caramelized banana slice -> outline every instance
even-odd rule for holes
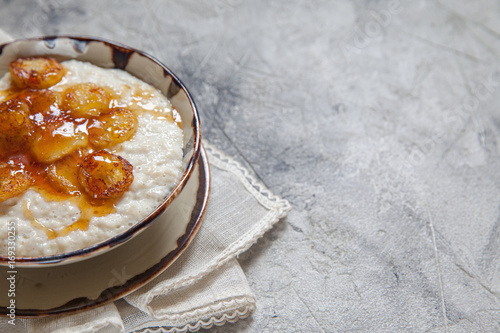
[[[56,84],[61,80],[65,73],[63,66],[55,59],[47,57],[32,57],[28,58],[20,58],[10,63],[10,72],[15,85],[22,89],[28,88],[33,89],[43,89],[48,88]]]
[[[91,83],[84,83],[82,84],[77,84],[70,87],[66,90],[63,103],[63,107],[67,109],[75,118],[84,117],[92,117],[97,116],[104,112],[107,112],[111,98],[110,92],[103,88]]]
[[[46,174],[52,185],[60,191],[70,195],[80,195],[80,187],[78,179],[78,172],[79,164],[81,164],[83,158],[77,151],[77,153],[69,155],[49,165],[46,169]]]
[[[29,188],[32,183],[32,179],[30,173],[24,169],[24,165],[10,165],[6,163],[0,163],[0,202],[2,202],[25,192]]]
[[[60,110],[58,106],[60,97],[57,94],[50,90],[45,89],[37,90],[29,90],[23,90],[17,97],[18,99],[23,101],[28,104],[30,111],[32,115],[37,113],[44,114],[51,114],[55,116],[60,115]]]
[[[133,167],[127,160],[117,155],[102,150],[93,153],[86,156],[79,168],[78,179],[80,183],[88,194],[95,199],[104,199],[118,197],[129,188],[133,180]]]
[[[42,126],[36,129],[35,133],[31,142],[31,152],[33,156],[38,162],[47,163],[51,163],[64,157],[88,145],[88,134],[80,127],[84,126],[77,123],[68,121],[64,121],[64,119],[57,118],[52,122],[46,123]]]
[[[29,107],[24,101],[17,99],[12,99],[0,104],[0,156],[6,156],[9,154],[15,153],[21,150],[28,144],[30,135],[32,134],[33,128],[29,115]]]
[[[96,147],[101,149],[106,147],[110,147],[130,139],[135,134],[137,125],[137,118],[130,110],[122,108],[114,108],[109,113],[101,115],[97,119],[88,129],[90,143]]]

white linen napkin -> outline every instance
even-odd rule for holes
[[[34,332],[38,333],[53,332],[184,332],[197,330],[236,321],[251,314],[256,309],[256,301],[236,257],[248,248],[290,210],[290,204],[272,193],[243,167],[233,159],[225,155],[207,142],[203,141],[210,165],[212,186],[208,207],[199,232],[185,252],[164,272],[149,283],[121,300],[90,310],[75,314],[35,319],[18,319],[15,326],[9,325],[4,317],[0,319],[0,332]],[[0,43],[9,40],[9,36],[0,30]]]

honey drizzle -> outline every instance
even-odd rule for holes
[[[69,201],[79,208],[80,214],[79,218],[74,222],[57,230],[46,226],[35,218],[31,210],[29,201],[24,201],[23,207],[23,211],[26,217],[31,221],[31,225],[36,228],[44,231],[49,239],[68,235],[71,232],[77,230],[88,230],[90,219],[95,216],[103,216],[116,212],[116,199],[99,200],[91,198],[83,191],[77,183],[78,191],[65,192],[53,184],[46,176],[46,165],[32,161],[28,155],[18,155],[13,159],[24,164],[27,172],[30,172],[34,185],[34,190],[42,196],[47,201]],[[74,163],[79,164],[84,158],[80,151],[78,151],[66,157]]]
[[[26,201],[24,201],[23,210],[24,214],[27,218],[31,220],[31,225],[36,228],[44,231],[49,239],[53,239],[57,236],[57,232],[53,229],[46,227],[35,218],[34,218],[30,208],[30,202]]]
[[[162,108],[158,108],[153,105],[151,101],[146,104],[140,102],[149,99],[153,97],[155,92],[151,89],[150,91],[146,90],[141,90],[137,89],[132,96],[132,102],[126,106],[132,109],[137,114],[136,110],[140,110],[139,114],[149,114],[159,119],[165,119],[171,122],[176,123],[177,126],[182,129],[182,121],[179,113],[176,109],[172,108],[170,113],[165,113]]]
[[[111,202],[108,202],[100,206],[93,206],[82,196],[69,198],[70,201],[78,206],[80,211],[80,217],[73,223],[57,230],[47,227],[34,217],[30,207],[30,202],[24,200],[23,211],[26,217],[30,220],[32,226],[45,232],[48,239],[54,239],[57,237],[67,236],[70,232],[78,230],[88,230],[90,219],[95,216],[103,216],[116,212],[115,204]],[[41,194],[45,197],[47,196]]]

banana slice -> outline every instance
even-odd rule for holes
[[[60,191],[70,195],[80,195],[80,185],[78,179],[78,165],[82,162],[83,158],[79,152],[69,155],[47,166],[46,170],[46,174],[52,185]]]
[[[60,96],[56,93],[50,90],[46,89],[36,90],[26,89],[21,92],[16,98],[24,102],[29,106],[29,110],[32,115],[39,113],[43,115],[50,114],[54,116],[58,116],[61,112],[59,106],[59,102]]]
[[[85,117],[85,118],[98,116],[102,113],[107,112],[108,110],[111,99],[111,94],[108,90],[91,83],[85,83],[81,84],[76,84],[66,89],[63,104],[63,108],[67,109],[74,118]]]
[[[10,71],[14,84],[21,89],[29,88],[30,89],[46,89],[60,82],[65,73],[63,66],[55,59],[48,57],[32,57],[28,58],[20,58],[10,63]]]
[[[25,192],[29,188],[32,183],[32,179],[30,173],[24,169],[24,165],[10,165],[6,163],[0,163],[0,202],[2,202]]]
[[[97,120],[88,128],[89,140],[92,145],[100,149],[113,146],[128,140],[135,134],[137,126],[137,118],[130,110],[123,108],[114,108],[108,113],[102,115],[97,118]]]
[[[42,123],[43,125],[36,129],[31,142],[31,151],[32,155],[38,162],[47,163],[51,163],[60,159],[88,145],[88,136],[84,129],[80,128],[83,126],[77,123],[69,121],[64,121],[64,119],[56,119],[52,122],[48,122]]]
[[[133,180],[133,167],[127,160],[117,155],[102,150],[93,153],[86,156],[79,168],[78,179],[80,183],[88,194],[95,199],[104,199],[117,197],[127,191]]]
[[[4,157],[22,150],[28,143],[33,130],[33,126],[29,117],[30,114],[28,105],[24,101],[17,99],[12,99],[0,104],[0,157]]]

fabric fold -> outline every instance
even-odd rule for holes
[[[189,286],[172,291],[166,294],[159,293],[148,304],[138,304],[128,299],[125,305],[123,301],[117,304],[120,312],[124,314],[123,321],[126,328],[138,330],[156,326],[161,327],[163,331],[180,332],[219,325],[246,317],[255,310],[255,298],[237,261],[233,259],[220,268],[209,274],[203,279]],[[147,313],[142,311],[141,315],[137,316],[137,309],[147,308]]]

